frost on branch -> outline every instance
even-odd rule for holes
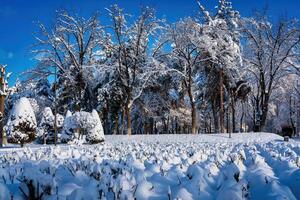
[[[64,142],[68,142],[72,141],[76,139],[85,141],[89,143],[98,143],[104,141],[104,134],[102,125],[98,114],[96,110],[93,110],[91,113],[82,111],[79,112],[75,112],[73,115],[69,112],[68,112],[64,122],[63,128],[63,132],[61,137],[61,141]]]
[[[24,97],[21,97],[16,103],[13,108],[7,123],[6,128],[7,133],[9,142],[14,143],[19,143],[22,145],[33,140],[34,140],[36,132],[36,124],[37,126],[36,119],[33,109],[28,99]]]

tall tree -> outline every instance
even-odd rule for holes
[[[191,131],[194,135],[197,130],[197,112],[195,96],[195,77],[196,73],[199,68],[201,60],[201,53],[197,45],[197,38],[200,37],[201,32],[199,24],[194,20],[190,18],[185,18],[187,19],[181,20],[168,30],[167,36],[167,40],[171,43],[171,56],[176,64],[175,68],[179,73],[182,77],[183,85],[187,92],[190,104],[191,110],[191,118],[192,122],[191,127]]]
[[[108,9],[111,20],[111,26],[110,26],[113,36],[112,53],[115,59],[114,65],[112,66],[116,73],[119,79],[124,92],[125,92],[124,110],[127,121],[127,134],[131,135],[132,132],[131,127],[131,109],[134,102],[139,99],[145,87],[154,74],[161,72],[155,67],[160,67],[160,64],[151,65],[152,60],[148,53],[149,49],[149,41],[151,37],[155,35],[156,31],[160,28],[160,20],[156,19],[153,9],[147,8],[143,8],[139,16],[130,25],[126,19],[128,15],[124,14],[121,8],[115,5]]]
[[[4,124],[5,106],[5,99],[8,94],[9,90],[8,85],[8,81],[10,74],[9,72],[7,76],[5,76],[5,66],[4,66],[0,64],[0,147],[1,147],[5,144],[4,138],[5,140],[3,130],[4,126],[3,122]]]
[[[33,52],[36,54],[37,64],[33,70],[30,70],[31,78],[41,78],[52,76],[54,75],[54,69],[57,69],[58,83],[58,92],[60,93],[61,101],[69,105],[69,108],[73,110],[81,108],[91,110],[93,105],[84,101],[95,98],[88,88],[89,86],[83,75],[85,67],[92,65],[96,56],[96,49],[100,49],[102,42],[105,38],[103,34],[102,28],[99,24],[96,14],[87,19],[76,15],[72,16],[65,11],[58,12],[58,13],[54,26],[49,30],[42,24],[39,25],[40,35],[36,37],[37,43],[35,46],[36,48]],[[90,96],[87,98],[82,98],[86,95]]]
[[[225,89],[234,86],[238,78],[237,67],[241,65],[241,55],[239,37],[238,29],[239,13],[233,10],[230,2],[224,0],[220,0],[217,9],[216,14],[211,14],[198,2],[199,7],[204,17],[204,24],[202,25],[201,32],[202,36],[197,44],[199,45],[199,49],[203,52],[201,58],[205,60],[203,64],[207,78],[207,85],[206,94],[212,105],[214,118],[215,130],[217,132],[224,132],[224,107]],[[217,110],[219,110],[219,117],[217,117]]]
[[[243,24],[243,31],[247,40],[245,58],[248,66],[248,70],[254,82],[253,93],[252,97],[253,97],[255,104],[255,122],[254,131],[263,131],[266,124],[269,107],[273,92],[287,74],[292,73],[292,66],[296,66],[297,62],[299,62],[299,55],[296,50],[296,48],[300,42],[300,30],[297,22],[293,20],[281,19],[278,21],[276,25],[272,25],[267,19],[266,15],[257,15],[257,17],[244,19]]]

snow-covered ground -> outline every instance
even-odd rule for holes
[[[156,200],[161,199],[220,199],[224,200],[243,199],[300,199],[300,142],[295,140],[284,142],[282,137],[273,134],[263,133],[245,133],[241,134],[233,134],[231,140],[227,134],[195,135],[144,135],[122,136],[106,136],[105,144],[91,145],[62,145],[56,146],[28,145],[24,148],[9,148],[0,149],[0,199],[12,199],[24,199],[28,198],[29,194],[42,199],[148,199]]]

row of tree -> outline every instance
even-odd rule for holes
[[[115,5],[107,9],[110,24],[100,24],[98,13],[86,19],[77,15],[71,15],[65,11],[59,12],[52,28],[39,24],[40,30],[34,52],[37,64],[28,74],[26,84],[17,83],[13,94],[7,99],[6,108],[8,112],[16,99],[25,96],[30,99],[39,120],[39,112],[49,106],[56,112],[64,114],[69,110],[74,111],[82,110],[87,111],[97,110],[101,116],[106,134],[191,133],[198,133],[275,130],[285,123],[291,125],[295,130],[300,127],[299,61],[300,29],[297,21],[282,18],[275,23],[270,23],[266,14],[256,13],[252,17],[242,18],[226,0],[220,0],[215,12],[208,12],[198,1],[199,18],[186,17],[172,24],[156,17],[153,9],[146,7],[141,9],[140,14],[134,18]]]

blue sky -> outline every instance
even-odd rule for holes
[[[197,12],[196,0],[118,0],[30,0],[0,0],[0,64],[7,64],[7,71],[13,72],[12,78],[10,84],[14,82],[21,72],[35,65],[30,53],[31,45],[35,43],[34,36],[37,31],[36,22],[41,22],[47,25],[52,24],[55,10],[66,9],[69,11],[78,13],[83,16],[87,16],[96,11],[100,11],[102,19],[108,15],[104,9],[112,4],[117,4],[133,15],[137,14],[140,6],[145,5],[153,7],[156,9],[158,17],[165,17],[169,22],[173,22],[185,16],[195,16]],[[269,15],[274,18],[278,16],[285,15],[292,17],[300,18],[300,11],[299,13],[300,4],[300,0],[232,0],[234,8],[240,12],[242,16],[249,16],[254,8],[260,9],[268,5],[269,11]],[[201,0],[202,4],[211,9],[217,4],[217,0]]]

